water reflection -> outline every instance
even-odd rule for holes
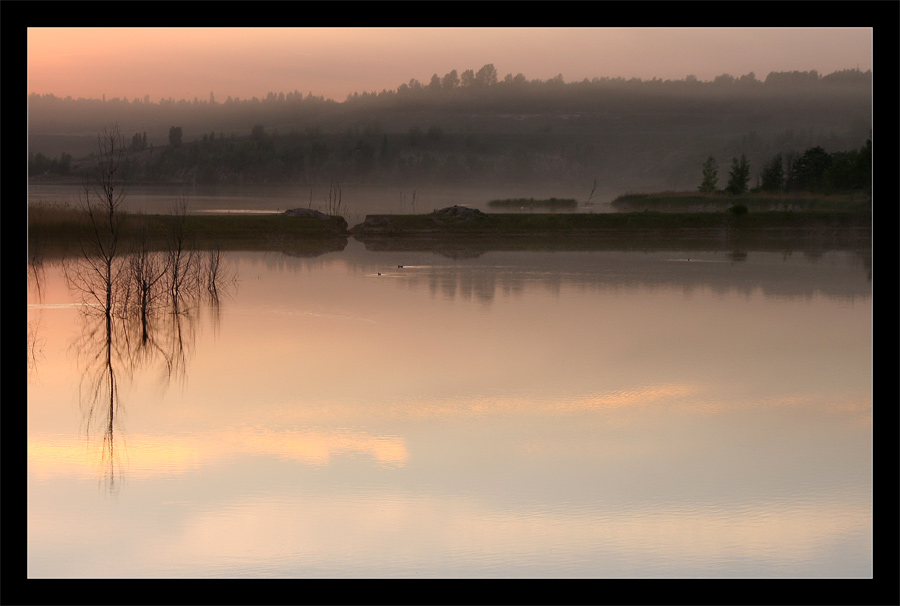
[[[194,304],[194,314],[162,307],[147,325],[148,346],[139,316],[117,315],[108,353],[101,319],[94,348],[111,357],[120,389],[116,424],[128,413],[127,488],[101,506],[77,484],[96,472],[68,434],[70,420],[48,384],[29,395],[30,569],[35,576],[291,577],[426,576],[654,577],[659,576],[865,576],[871,569],[871,482],[870,285],[862,261],[847,251],[826,251],[815,264],[802,256],[752,250],[737,263],[729,251],[620,251],[490,252],[475,258],[454,259],[427,251],[370,251],[352,240],[342,252],[302,258],[271,252],[227,252],[224,256],[243,284],[225,305]],[[48,366],[56,373],[60,392],[73,384],[52,345],[63,322],[46,316]],[[88,535],[116,538],[103,553],[82,554]],[[187,375],[181,390],[153,391],[148,373],[163,383]],[[57,302],[58,272],[47,270],[42,294]],[[96,433],[106,431],[108,397],[96,401]],[[200,312],[209,313],[217,332],[204,332]]]
[[[151,250],[142,239],[133,253],[123,254],[112,252],[107,257],[88,255],[64,258],[60,264],[67,288],[76,298],[81,331],[69,348],[79,367],[78,400],[82,415],[82,430],[88,444],[99,442],[99,460],[102,480],[110,493],[118,491],[123,469],[120,411],[122,407],[121,384],[156,367],[163,384],[184,380],[191,348],[197,337],[196,326],[201,307],[211,311],[213,320],[217,319],[221,298],[228,295],[235,281],[218,250],[197,251],[178,246],[161,251]],[[42,301],[45,265],[36,253],[29,256],[29,278],[37,301]],[[29,369],[36,374],[40,320],[29,314]]]
[[[447,259],[438,251],[384,251],[379,253],[383,261],[375,265],[369,260],[357,264],[358,255],[347,255],[349,263],[359,271],[414,288],[427,288],[432,295],[478,301],[489,305],[498,295],[522,294],[527,286],[539,286],[557,295],[565,287],[588,291],[619,291],[623,289],[678,289],[687,293],[708,288],[718,293],[739,293],[747,298],[757,291],[766,296],[809,297],[820,295],[851,299],[868,296],[871,291],[871,251],[831,250],[818,253],[814,259],[822,262],[821,266],[797,265],[790,252],[678,250],[637,253],[600,249],[592,252],[563,250],[532,257],[538,261],[532,265],[522,265],[517,262],[523,252],[496,250],[465,260]],[[847,280],[826,279],[836,266],[849,275]]]

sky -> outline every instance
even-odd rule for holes
[[[500,78],[521,73],[529,79],[547,80],[561,74],[565,82],[604,77],[680,80],[691,74],[704,81],[725,73],[738,77],[752,72],[761,80],[771,71],[817,71],[823,75],[842,69],[870,70],[873,66],[873,27],[781,28],[177,28],[56,28],[28,27],[28,92],[76,98],[134,98],[207,100],[212,92],[219,103],[229,96],[243,99],[296,91],[342,101],[351,93],[390,91],[414,78],[426,85],[432,77],[493,64]]]

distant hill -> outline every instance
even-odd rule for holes
[[[427,85],[415,81],[378,93],[354,93],[341,103],[301,92],[269,93],[263,98],[214,100],[76,99],[34,94],[29,97],[29,152],[47,157],[72,156],[71,170],[77,171],[81,158],[93,150],[97,132],[115,123],[128,141],[137,140],[132,160],[136,175],[144,181],[187,181],[209,183],[284,182],[326,183],[330,180],[365,183],[543,182],[594,181],[623,192],[694,189],[700,182],[702,161],[712,154],[725,166],[734,156],[747,155],[754,176],[770,156],[820,146],[828,152],[859,148],[871,134],[872,71],[845,70],[822,76],[815,72],[777,72],[760,81],[752,73],[738,78],[725,74],[707,83],[690,78],[676,81],[603,78],[566,83],[559,77],[548,81],[528,80],[520,74],[499,79],[491,64],[479,69],[433,77]],[[169,139],[174,128],[180,129],[177,143]]]

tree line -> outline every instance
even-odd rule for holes
[[[284,134],[268,130],[263,124],[254,124],[248,137],[211,131],[190,142],[183,141],[181,127],[171,126],[168,145],[142,150],[131,149],[124,162],[131,180],[147,182],[190,182],[202,185],[235,185],[255,183],[289,183],[318,184],[336,179],[340,181],[382,183],[412,178],[450,182],[488,173],[501,173],[509,177],[525,177],[529,170],[514,175],[525,163],[535,168],[524,152],[479,136],[449,134],[436,124],[425,126],[414,124],[404,133],[387,133],[376,122],[361,126],[355,123],[339,134],[323,133],[318,127]],[[78,174],[83,168],[78,164],[71,173]]]
[[[590,90],[608,92],[613,90],[691,92],[721,93],[728,90],[744,94],[748,90],[786,91],[796,93],[798,87],[858,86],[872,84],[872,70],[846,69],[822,75],[815,71],[770,72],[762,81],[752,72],[737,77],[724,73],[707,82],[690,75],[681,80],[651,78],[596,77],[567,82],[561,73],[547,80],[530,79],[521,73],[508,73],[501,79],[494,64],[486,64],[477,70],[467,69],[460,72],[454,69],[441,76],[434,72],[427,84],[413,78],[389,90],[350,92],[343,102],[351,104],[368,100],[400,98],[410,95],[460,94],[491,89],[498,94],[506,92],[518,95],[524,91],[557,91],[562,88],[572,92]],[[131,99],[115,97],[110,99],[60,97],[53,94],[29,94],[29,100],[37,109],[42,104],[65,104],[74,109],[93,107],[115,108],[129,106],[147,108],[154,107],[206,107],[303,105],[334,108],[339,102],[309,93],[305,95],[296,89],[287,93],[270,91],[263,97],[252,96],[248,99],[229,96],[223,101],[217,101],[213,91],[206,100],[195,96],[192,100],[161,97],[156,103],[148,95]]]
[[[454,183],[477,179],[480,183],[591,182],[598,179],[605,190],[694,188],[693,172],[709,153],[725,158],[744,153],[756,165],[775,152],[819,146],[830,152],[860,144],[871,129],[871,72],[852,70],[822,76],[814,72],[772,73],[762,81],[751,74],[735,77],[724,74],[707,83],[691,77],[675,81],[603,78],[566,83],[561,76],[544,81],[508,74],[502,79],[490,63],[477,70],[451,71],[422,83],[414,79],[391,90],[350,95],[342,104],[296,91],[249,99],[163,100],[71,100],[46,95],[29,97],[29,175],[77,176],[93,147],[91,139],[71,135],[77,131],[95,131],[114,120],[132,135],[128,161],[136,181],[224,184],[277,182],[323,184],[335,179],[343,183]]]
[[[727,183],[723,189],[718,188],[719,166],[713,155],[708,157],[702,167],[702,180],[697,190],[708,193],[721,192],[737,195],[749,191],[770,193],[793,192],[832,193],[844,191],[865,191],[871,194],[872,160],[872,141],[870,136],[860,149],[828,153],[820,146],[811,147],[802,152],[777,153],[761,167],[757,176],[757,185],[749,189],[751,175],[749,162],[744,154],[733,158],[729,169]]]
[[[68,176],[71,172],[73,159],[72,155],[65,152],[56,157],[50,157],[41,152],[29,152],[28,169],[28,176],[31,177],[48,174],[63,176]]]
[[[212,129],[245,133],[253,123],[319,125],[328,132],[342,131],[348,121],[359,120],[362,114],[379,113],[388,131],[397,132],[392,123],[397,121],[401,133],[411,125],[402,121],[410,110],[449,113],[480,111],[497,111],[506,113],[691,111],[695,113],[724,112],[734,113],[757,108],[761,100],[782,113],[790,113],[808,105],[808,99],[815,99],[816,108],[842,107],[871,95],[872,71],[844,70],[821,76],[815,70],[804,72],[773,72],[761,80],[751,73],[736,77],[725,73],[708,82],[692,76],[679,80],[601,77],[565,83],[562,74],[548,80],[530,79],[519,73],[500,77],[492,63],[478,69],[452,70],[440,77],[436,72],[426,84],[414,78],[389,90],[350,93],[342,103],[296,90],[243,99],[229,96],[222,102],[211,92],[208,99],[178,100],[166,97],[153,102],[148,95],[133,99],[91,99],[32,94],[27,98],[31,132],[59,132],[63,129],[94,131],[113,120],[123,125],[143,124],[160,145],[168,127],[175,123],[190,127],[191,132],[203,133]]]
[[[436,123],[425,127],[415,124],[405,133],[386,133],[376,121],[365,125],[353,124],[340,134],[327,134],[316,128],[282,134],[255,123],[249,136],[239,137],[211,131],[192,141],[185,143],[181,126],[170,126],[167,146],[147,146],[145,133],[134,133],[131,144],[124,149],[123,166],[134,182],[190,182],[202,185],[230,185],[272,183],[320,184],[336,179],[342,182],[393,183],[411,178],[426,182],[454,183],[472,179],[538,181],[553,178],[590,178],[593,165],[606,159],[591,140],[558,142],[555,150],[547,144],[554,136],[516,137],[512,140],[484,135],[447,133]],[[751,184],[751,165],[745,153],[733,157],[724,187],[719,187],[720,166],[712,154],[703,162],[699,191],[728,193],[809,191],[823,193],[871,189],[871,136],[861,148],[828,153],[821,145],[810,146],[804,152],[784,151],[770,156],[756,173],[756,184]],[[51,159],[37,152],[29,165],[29,175],[54,174],[76,177],[92,169],[92,161],[73,164],[70,154]]]

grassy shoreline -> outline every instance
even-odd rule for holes
[[[752,211],[742,215],[722,212],[522,213],[487,214],[477,211],[443,214],[437,211],[429,214],[390,214],[368,215],[364,222],[350,228],[341,216],[323,218],[293,217],[280,214],[248,215],[183,215],[185,232],[199,245],[215,244],[228,247],[241,243],[262,242],[299,242],[338,238],[377,239],[529,238],[533,239],[566,237],[609,240],[628,239],[700,239],[757,235],[775,238],[807,237],[814,236],[857,240],[864,243],[871,240],[872,211]],[[29,211],[28,234],[30,243],[58,246],[68,242],[74,246],[85,225],[84,217],[74,208],[37,207]],[[151,241],[164,242],[172,231],[175,215],[141,214],[124,214],[125,221],[122,235],[125,240],[145,237]]]
[[[226,214],[220,215],[208,214],[183,216],[156,214],[122,213],[121,239],[126,245],[143,240],[149,249],[164,250],[170,245],[174,227],[179,219],[184,221],[183,230],[189,247],[197,249],[215,248],[223,250],[275,250],[298,256],[312,256],[326,252],[343,250],[350,235],[346,222],[341,216],[322,219],[286,216],[282,214],[248,215]],[[83,214],[73,207],[52,205],[44,206],[29,207],[28,226],[29,255],[64,257],[79,253],[81,245],[88,232],[88,224]]]
[[[209,214],[195,215],[189,214],[183,216],[185,231],[202,238],[251,239],[269,235],[300,236],[328,236],[348,234],[346,220],[337,216],[324,220],[301,217],[291,217],[280,214]],[[65,237],[84,228],[87,224],[83,215],[77,209],[53,207],[34,207],[29,209],[28,222],[29,234],[53,237]],[[128,238],[143,233],[152,238],[167,237],[177,216],[165,214],[120,213],[123,220],[123,237]]]
[[[695,191],[691,192],[632,193],[619,196],[611,202],[611,206],[619,211],[707,211],[724,210],[733,205],[742,204],[752,211],[794,210],[803,212],[818,211],[863,212],[871,209],[871,194],[862,191],[827,194],[818,194],[810,192],[775,193],[748,192],[743,194],[733,195],[721,192],[704,193]]]

